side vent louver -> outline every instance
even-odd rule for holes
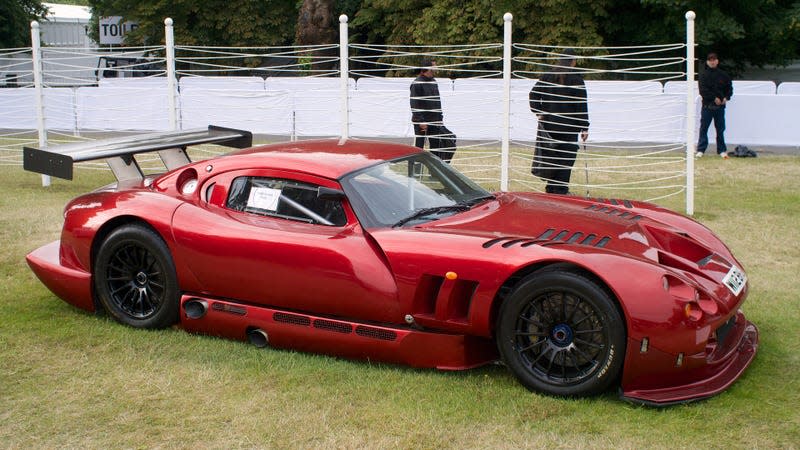
[[[397,333],[392,330],[362,325],[354,325],[346,322],[316,318],[315,320],[310,317],[299,314],[280,312],[275,312],[272,317],[275,322],[283,323],[315,328],[321,330],[345,334],[352,334],[355,327],[355,334],[362,337],[387,341],[393,341],[397,339]]]
[[[214,310],[242,316],[246,315],[247,312],[245,308],[244,308],[224,303],[216,302],[212,304],[211,309]]]
[[[364,326],[358,326],[356,329],[356,334],[360,336],[382,340],[393,341],[397,339],[397,334],[390,330],[376,328]]]
[[[352,331],[352,326],[346,323],[327,320],[321,319],[316,319],[313,323],[313,327],[316,328],[336,332],[346,334],[350,334]]]
[[[524,248],[534,245],[545,245],[561,243],[574,244],[592,246],[599,248],[605,247],[612,239],[606,235],[598,240],[598,236],[592,233],[587,234],[580,231],[571,232],[570,230],[564,230],[558,231],[552,228],[544,230],[538,237],[532,239],[528,238],[508,237],[494,238],[482,244],[483,248],[489,248],[498,244],[503,248],[509,248],[518,245]]]
[[[273,319],[275,322],[286,323],[304,326],[310,326],[311,320],[309,317],[296,314],[285,313],[279,312],[273,313]]]

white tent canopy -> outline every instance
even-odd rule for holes
[[[48,8],[48,12],[41,24],[42,41],[47,45],[53,47],[73,47],[90,48],[96,46],[92,40],[88,37],[88,26],[91,15],[90,7],[84,6],[59,4],[51,3],[43,3],[44,6]]]

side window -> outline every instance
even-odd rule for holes
[[[340,200],[324,200],[317,197],[318,186],[289,180],[258,177],[238,177],[232,182],[226,204],[229,209],[260,215],[277,217],[309,223],[333,226],[342,226],[346,224],[346,217]]]

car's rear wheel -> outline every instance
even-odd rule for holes
[[[93,270],[96,290],[100,302],[107,312],[118,321],[139,328],[164,328],[178,321],[179,291],[174,263],[166,245],[156,233],[147,227],[139,224],[129,224],[118,228],[111,232],[102,243],[96,257]]]
[[[529,389],[557,396],[585,396],[597,394],[607,389],[618,377],[624,361],[626,337],[625,326],[615,303],[606,290],[591,280],[575,272],[546,269],[533,274],[519,284],[504,301],[497,318],[496,339],[502,359],[519,381]]]

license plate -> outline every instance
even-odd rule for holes
[[[733,265],[722,281],[729,290],[736,296],[740,294],[746,284],[747,280],[747,276],[742,270]]]

